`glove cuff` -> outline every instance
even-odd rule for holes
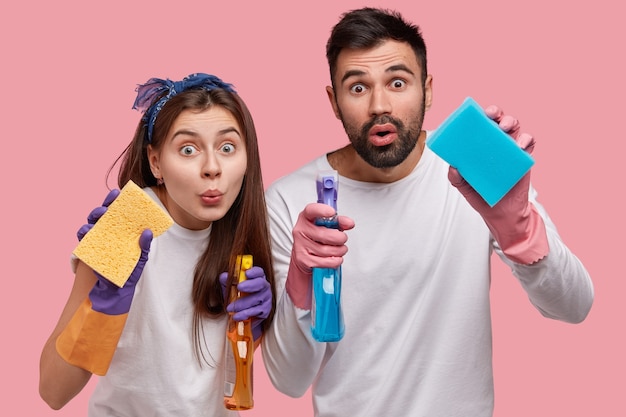
[[[255,318],[253,318],[251,327],[252,329],[253,339],[256,343],[259,340],[263,333],[263,324],[265,319]]]
[[[532,204],[529,204],[529,208],[523,235],[523,238],[512,242],[507,245],[502,245],[496,235],[496,239],[501,246],[503,252],[508,259],[520,264],[530,265],[544,258],[549,252],[548,239],[544,222],[537,210]]]
[[[291,261],[288,272],[285,288],[294,305],[299,308],[305,310],[311,310],[312,304],[312,273],[304,273]]]
[[[80,306],[68,324],[56,340],[56,349],[60,356],[67,362],[100,376],[105,375],[108,369],[126,321],[128,314],[109,315],[92,310],[91,301],[87,298]]]

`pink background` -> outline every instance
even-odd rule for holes
[[[260,139],[266,184],[325,151],[347,142],[338,121],[333,117],[324,89],[329,79],[323,50],[330,29],[343,11],[366,5],[382,5],[400,10],[409,19],[421,25],[429,50],[429,69],[434,77],[434,106],[426,115],[426,128],[435,128],[468,94],[484,105],[497,104],[520,119],[524,130],[537,136],[533,181],[563,237],[591,272],[597,293],[594,306],[586,322],[575,326],[544,319],[533,309],[517,282],[499,262],[494,262],[493,301],[496,416],[626,416],[624,405],[625,344],[624,339],[624,257],[623,182],[616,177],[624,156],[624,23],[615,0],[573,1],[520,0],[394,1],[375,2],[326,0],[304,3],[293,1],[202,1],[180,2],[146,1],[40,1],[3,4],[0,28],[2,94],[0,98],[4,150],[0,153],[2,196],[1,232],[3,237],[0,371],[2,415],[10,416],[83,416],[94,381],[61,412],[50,411],[37,394],[39,353],[59,315],[73,281],[68,258],[76,243],[75,231],[106,194],[105,171],[132,137],[140,113],[131,110],[135,86],[153,76],[178,79],[192,72],[212,72],[234,83],[255,117]],[[293,400],[272,389],[257,351],[255,392],[256,407],[244,416],[312,416],[309,394]]]

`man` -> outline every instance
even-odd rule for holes
[[[427,133],[421,129],[424,116],[432,101],[432,77],[427,73],[426,49],[418,27],[407,22],[396,12],[366,8],[346,13],[333,29],[326,48],[332,84],[327,90],[334,113],[342,122],[351,144],[323,156],[273,183],[267,191],[279,299],[275,320],[263,343],[264,362],[273,384],[286,395],[302,396],[311,385],[315,416],[491,416],[493,412],[493,383],[489,295],[491,255],[493,250],[507,263],[538,310],[546,317],[576,323],[585,319],[593,300],[593,286],[584,267],[559,238],[556,229],[540,204],[527,174],[492,208],[454,170],[425,146]],[[346,333],[340,342],[317,342],[311,336],[311,267],[336,267],[343,264],[342,300]],[[337,169],[339,176],[339,230],[315,226],[314,218],[334,215],[332,207],[316,203],[314,180],[319,170]],[[494,106],[484,110],[529,153],[535,144],[531,136],[520,132],[519,122]]]

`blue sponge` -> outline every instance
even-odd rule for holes
[[[426,143],[429,148],[452,166],[456,168],[463,177],[483,198],[490,206],[494,206],[528,171],[534,163],[533,158],[518,146],[516,142],[485,114],[484,110],[471,97],[467,97],[459,108],[454,111],[427,139]]]

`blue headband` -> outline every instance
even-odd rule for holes
[[[142,119],[147,125],[147,132],[146,139],[148,143],[152,143],[152,134],[154,125],[158,114],[169,99],[178,94],[184,91],[195,88],[200,88],[210,91],[214,89],[223,89],[231,93],[236,93],[232,84],[226,83],[216,76],[202,73],[195,73],[184,78],[183,80],[174,82],[168,79],[151,78],[148,82],[142,85],[138,85],[135,91],[138,93],[132,108],[145,112]],[[155,98],[159,96],[167,90],[167,94],[154,103]]]

